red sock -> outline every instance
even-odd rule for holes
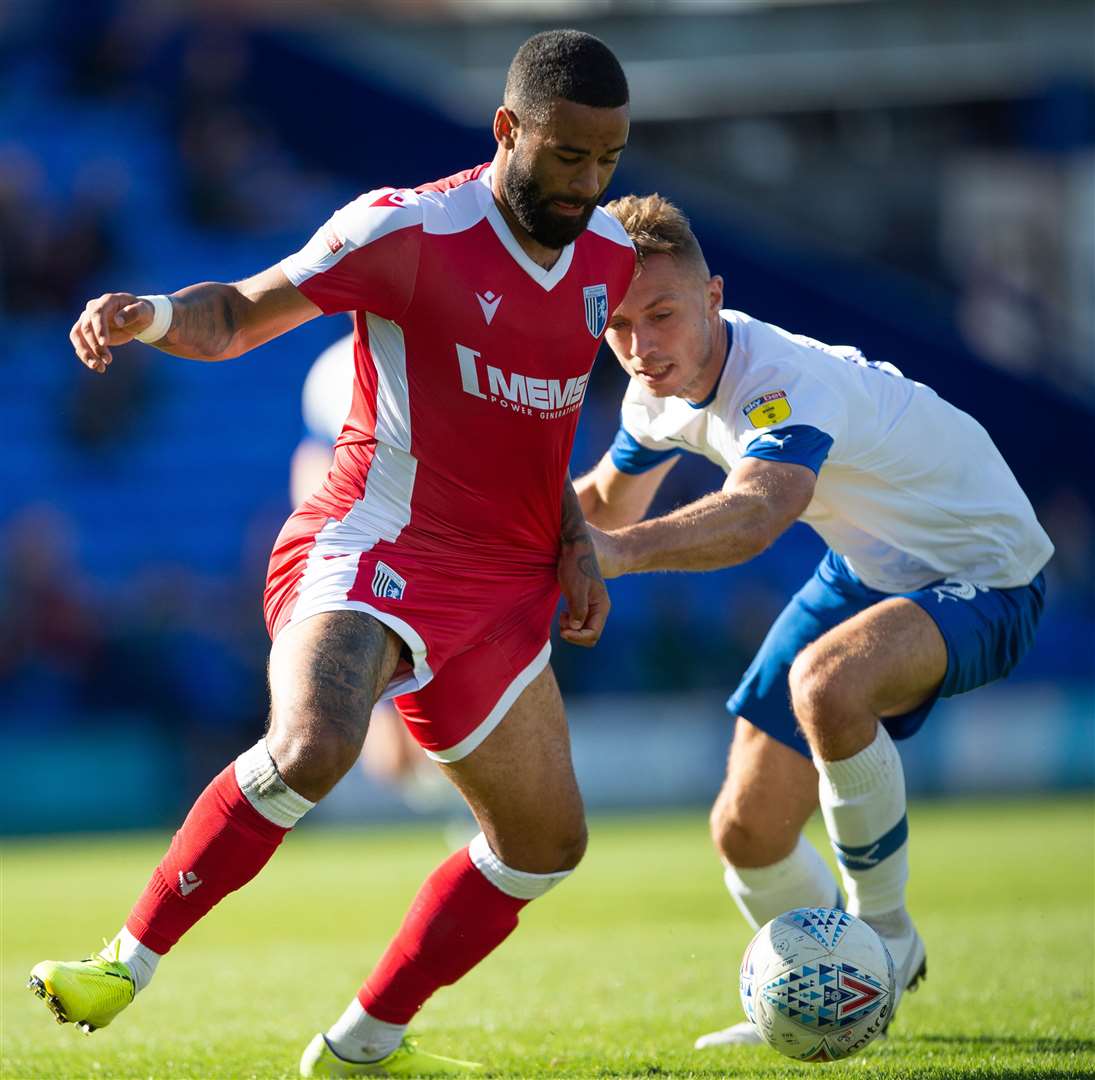
[[[406,1024],[440,986],[452,984],[493,951],[517,926],[519,912],[529,901],[511,897],[492,885],[472,863],[466,848],[451,856],[429,876],[414,900],[402,926],[358,994],[359,1003],[372,1017],[389,1023]]]
[[[256,811],[239,788],[233,763],[221,772],[199,796],[127,920],[126,927],[143,944],[162,956],[219,901],[251,880],[268,861],[289,830],[271,822]]]

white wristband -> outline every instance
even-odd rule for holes
[[[135,339],[141,342],[151,344],[159,341],[167,334],[171,327],[173,316],[173,305],[171,300],[166,294],[138,296],[138,299],[147,301],[153,305],[154,311],[152,322],[146,329],[134,335]]]

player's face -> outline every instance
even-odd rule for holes
[[[506,163],[502,186],[506,201],[520,225],[541,245],[558,250],[580,237],[609,183],[627,139],[629,127],[629,108],[595,108],[556,98],[547,122],[518,124],[513,133],[513,148]]]
[[[667,254],[649,255],[637,272],[626,296],[610,318],[605,338],[624,369],[657,397],[678,396],[694,402],[703,401],[714,388],[722,368],[725,336],[718,313],[722,303],[722,280],[718,275],[706,280],[694,267]]]

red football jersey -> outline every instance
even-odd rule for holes
[[[321,540],[366,549],[381,540],[436,544],[510,567],[555,557],[559,541],[562,492],[579,411],[607,318],[629,287],[634,265],[634,248],[619,222],[598,207],[586,231],[562,252],[552,269],[542,269],[522,251],[493,199],[488,164],[414,190],[381,189],[365,194],[337,212],[300,251],[280,264],[291,282],[326,313],[355,312],[355,386],[351,411],[336,444],[334,463],[324,489],[307,504],[333,519]]]

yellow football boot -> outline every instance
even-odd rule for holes
[[[420,1051],[413,1040],[405,1038],[397,1049],[387,1056],[375,1062],[359,1063],[340,1058],[330,1047],[323,1034],[317,1034],[306,1047],[300,1063],[300,1076],[305,1077],[342,1077],[365,1076],[398,1077],[427,1077],[443,1075],[465,1075],[483,1069],[479,1063],[457,1060]]]
[[[43,1000],[59,1023],[73,1023],[87,1034],[110,1023],[134,999],[135,987],[128,968],[119,961],[96,956],[85,960],[73,962],[42,961],[32,969],[27,985],[30,990]]]

